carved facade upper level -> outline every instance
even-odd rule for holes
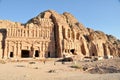
[[[39,28],[30,28],[32,29],[22,27],[20,28],[14,27],[10,27],[8,28],[7,29],[7,37],[10,38],[22,38],[20,37],[27,38],[37,38],[48,39],[51,37],[51,33],[53,35],[55,34],[51,32],[55,32],[53,31],[53,27],[49,27]]]
[[[2,29],[6,29],[6,37],[9,38],[32,38],[47,39],[52,39],[50,38],[54,37],[54,26],[52,22],[51,23],[51,19],[39,19],[39,21],[41,25],[37,25],[36,27],[35,23],[30,23],[26,25],[25,26],[19,23],[12,22],[8,21],[0,21],[1,30]]]

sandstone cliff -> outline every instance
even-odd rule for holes
[[[60,54],[64,51],[69,53],[69,51],[73,49],[75,50],[77,54],[80,54],[88,56],[102,56],[106,57],[115,56],[120,56],[120,40],[116,39],[114,36],[110,35],[106,35],[104,32],[100,31],[94,31],[94,30],[89,28],[85,28],[83,24],[79,23],[77,19],[71,14],[67,12],[63,13],[64,14],[59,14],[56,12],[52,10],[48,10],[48,11],[43,12],[38,15],[38,16],[34,18],[27,22],[29,23],[33,23],[38,22],[39,24],[39,18],[45,18],[45,19],[47,18],[52,19],[53,22],[55,27],[55,30],[57,30],[55,34],[56,36],[56,42],[59,42],[56,45],[58,53],[60,53]]]
[[[103,33],[105,32],[99,31],[94,31],[93,29],[87,28],[82,24],[71,14],[67,12],[62,13],[64,14],[59,14],[53,10],[48,10],[41,13],[37,16],[31,19],[25,24],[22,26],[27,27],[27,26],[31,27],[48,26],[54,26],[54,30],[55,50],[56,57],[60,57],[64,54],[62,53],[68,53],[72,54],[76,53],[77,55],[82,57],[87,56],[101,56],[107,58],[111,57],[112,56],[116,57],[120,56],[120,40],[116,39],[114,36]],[[8,22],[7,24],[10,23],[10,24],[14,24],[14,26],[21,25],[20,23],[13,23]],[[6,21],[0,21],[0,22],[4,22],[6,24]],[[47,21],[49,19],[52,21]],[[43,21],[40,19],[44,19]]]

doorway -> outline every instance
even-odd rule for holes
[[[35,57],[39,57],[39,51],[37,50],[35,50]]]
[[[24,58],[29,58],[30,57],[30,53],[29,52],[31,51],[27,50],[22,50],[21,53],[21,57]]]
[[[51,56],[49,51],[48,54],[48,58]]]
[[[92,53],[92,56],[95,56],[95,53]]]
[[[13,52],[10,52],[10,58],[13,58],[14,54],[13,56]]]
[[[73,55],[75,51],[75,49],[72,49],[70,51]]]

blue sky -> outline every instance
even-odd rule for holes
[[[75,16],[79,21],[87,27],[92,28],[95,30],[100,30],[108,34],[111,34],[115,36],[120,39],[120,0],[0,0],[0,19],[5,20],[10,20],[12,21],[24,23],[28,21],[29,19],[34,17],[38,15],[39,13],[44,11],[50,9],[54,10],[61,14],[64,12],[69,12]]]

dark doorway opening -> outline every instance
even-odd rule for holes
[[[14,56],[12,51],[11,53],[10,51],[10,58],[12,58]]]
[[[75,49],[71,49],[70,52],[74,53]]]
[[[75,50],[76,49],[71,49],[70,52],[74,55],[76,55]]]
[[[50,57],[50,52],[48,52],[48,57]]]
[[[37,50],[35,50],[35,57],[39,57],[39,51]]]
[[[29,50],[22,50],[21,55],[22,58],[29,58],[30,56]]]
[[[92,56],[95,56],[95,53],[92,53]]]

